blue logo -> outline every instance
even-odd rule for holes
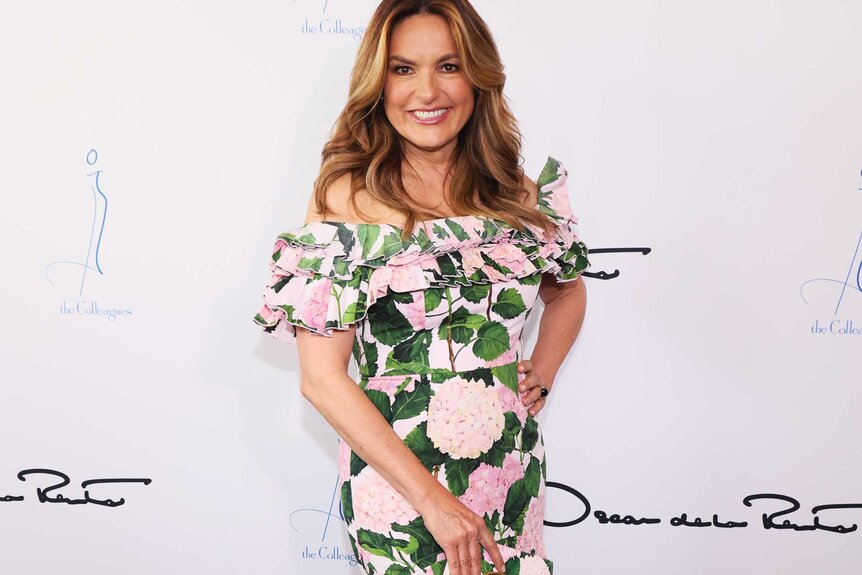
[[[335,2],[331,0],[316,0],[314,4],[322,10],[315,16],[304,18],[300,27],[300,34],[307,36],[323,36],[348,37],[356,42],[361,39],[365,32],[364,25],[346,22],[343,18],[333,13],[330,9]],[[294,0],[294,4],[298,4],[297,0]]]
[[[817,319],[810,328],[811,334],[822,335],[862,335],[862,320],[858,323],[851,319],[841,316],[842,306],[847,306],[851,299],[855,302],[862,301],[862,292],[862,231],[856,240],[849,266],[842,278],[823,277],[810,279],[800,286],[800,295],[805,304],[810,305],[810,293],[815,287],[825,288],[831,288],[834,305],[830,305],[832,316],[823,320]]]
[[[304,534],[309,531],[313,532],[319,530],[320,538],[313,541],[307,539],[301,554],[302,559],[317,560],[331,560],[346,561],[352,566],[359,564],[352,549],[342,549],[337,545],[328,545],[326,541],[333,519],[336,526],[343,525],[344,519],[338,494],[340,483],[337,473],[336,478],[329,500],[328,508],[308,507],[296,509],[289,514],[289,522],[295,532]],[[333,510],[337,505],[337,510]]]
[[[51,285],[65,290],[73,287],[78,292],[69,300],[64,299],[59,308],[60,315],[69,316],[101,317],[113,321],[120,317],[132,316],[132,310],[113,306],[106,306],[95,300],[85,299],[85,288],[93,278],[106,275],[100,260],[108,212],[108,198],[102,188],[100,180],[103,171],[96,167],[99,157],[97,150],[91,148],[84,157],[88,168],[86,175],[90,182],[90,189],[92,193],[93,211],[85,257],[81,260],[71,259],[56,260],[48,264],[45,269],[46,279]]]

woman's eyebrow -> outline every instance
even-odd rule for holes
[[[416,65],[416,63],[408,59],[398,55],[393,55],[390,57],[390,61],[395,61],[403,63],[409,65]],[[438,64],[446,60],[458,58],[458,55],[453,53],[448,53],[439,58],[437,62]]]

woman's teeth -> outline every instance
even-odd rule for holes
[[[448,109],[440,109],[433,111],[419,111],[419,110],[412,112],[416,117],[422,120],[431,120],[439,117],[443,115]]]

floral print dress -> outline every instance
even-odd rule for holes
[[[483,216],[456,216],[421,222],[405,241],[400,228],[390,225],[315,221],[278,236],[271,262],[272,278],[264,293],[264,306],[254,320],[279,340],[294,341],[297,325],[324,336],[356,324],[353,354],[359,369],[359,387],[431,473],[468,507],[481,516],[500,546],[508,575],[549,575],[554,565],[546,557],[542,534],[545,493],[546,464],[540,427],[519,399],[517,364],[521,355],[521,332],[536,300],[542,273],[552,273],[558,281],[573,281],[589,266],[586,246],[576,237],[563,166],[549,157],[538,180],[538,208],[557,223],[552,234],[530,225],[520,232],[503,221]],[[354,551],[365,573],[382,575],[447,574],[445,554],[424,526],[422,517],[406,500],[342,441],[340,445],[339,469],[342,511]],[[486,551],[483,571],[493,569]]]

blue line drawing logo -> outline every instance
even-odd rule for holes
[[[93,214],[87,251],[84,261],[61,260],[52,262],[45,267],[45,275],[51,285],[55,285],[50,274],[51,268],[58,265],[69,265],[81,268],[81,281],[78,295],[82,297],[87,277],[88,270],[104,275],[99,259],[106,220],[108,204],[108,198],[102,190],[99,180],[102,170],[98,169],[86,175],[93,178],[91,187],[93,195]],[[90,149],[86,156],[87,166],[95,166],[98,160],[98,152],[94,149]]]
[[[862,246],[862,231],[860,233],[850,265],[844,280],[827,278],[814,278],[803,283],[800,287],[800,295],[805,303],[809,304],[808,300],[805,296],[805,288],[810,284],[816,282],[826,282],[840,285],[841,289],[837,299],[834,311],[834,315],[838,314],[849,286],[852,294],[855,291],[862,295],[862,259],[859,258],[860,246]]]
[[[102,169],[96,167],[100,156],[96,149],[90,149],[85,156],[87,167],[86,175],[90,180],[93,208],[86,254],[82,259],[67,259],[52,261],[44,269],[46,279],[51,285],[56,287],[55,279],[57,275],[68,278],[59,272],[70,267],[74,278],[74,269],[80,270],[80,281],[76,281],[77,301],[71,303],[64,301],[60,307],[60,314],[65,315],[81,315],[93,317],[105,317],[112,321],[121,316],[132,316],[132,310],[127,308],[105,307],[95,300],[89,301],[83,299],[88,279],[92,274],[105,275],[101,261],[101,255],[108,211],[108,198],[101,185]]]
[[[858,296],[862,294],[862,233],[860,231],[847,272],[843,279],[838,279],[826,277],[814,278],[804,282],[800,287],[800,295],[805,304],[810,306],[809,299],[806,295],[806,290],[811,284],[820,285],[826,284],[831,287],[840,286],[834,306],[833,317],[825,320],[821,326],[820,319],[816,319],[810,330],[812,334],[855,335],[862,335],[862,329],[851,319],[837,317],[843,306],[852,297],[856,298],[853,303],[858,303]],[[857,189],[862,192],[862,187]]]
[[[307,516],[312,515],[323,516],[320,544],[315,543],[311,545],[305,544],[301,555],[303,559],[324,560],[335,560],[346,561],[352,566],[359,564],[352,549],[343,552],[337,545],[332,547],[325,545],[327,534],[330,530],[330,525],[332,518],[343,524],[344,518],[340,500],[337,497],[341,484],[339,476],[336,472],[335,482],[330,497],[328,509],[320,509],[313,507],[306,507],[293,510],[289,515],[289,523],[295,532],[302,533],[301,529],[294,523],[294,516]],[[333,509],[337,504],[337,511]],[[307,520],[301,523],[308,524]]]

